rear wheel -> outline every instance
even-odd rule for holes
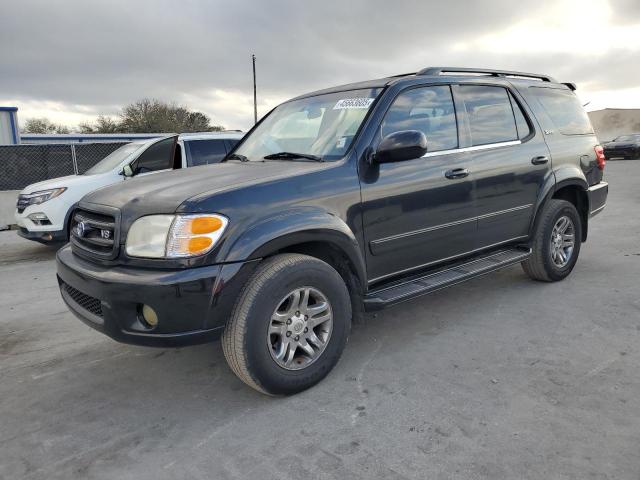
[[[562,280],[570,274],[577,261],[581,244],[581,221],[575,206],[568,201],[551,199],[540,214],[540,219],[537,224],[532,243],[532,255],[521,264],[524,270],[532,279],[549,282]]]
[[[222,344],[225,357],[232,370],[246,384],[261,392],[274,395],[291,394],[307,389],[322,380],[336,364],[345,346],[351,325],[351,304],[349,294],[342,277],[329,265],[315,258],[297,254],[285,254],[270,258],[260,265],[241,293],[223,335]]]

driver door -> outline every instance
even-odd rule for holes
[[[436,85],[408,89],[398,95],[385,115],[376,144],[386,135],[403,130],[418,130],[423,132],[427,139],[428,152],[425,156],[405,161],[370,165],[361,179],[361,187],[367,266],[372,283],[377,281],[437,263],[473,250],[476,223],[474,212],[474,188],[472,174],[451,175],[470,167],[468,154],[458,148],[458,125],[451,90],[448,85]]]

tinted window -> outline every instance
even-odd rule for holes
[[[196,140],[185,142],[188,147],[189,154],[188,157],[188,166],[193,166],[202,165],[220,162],[226,155],[225,143],[223,139],[216,139],[214,140]]]
[[[469,121],[472,145],[482,145],[516,140],[518,135],[514,116],[507,90],[501,87],[463,85],[458,88],[463,100]]]
[[[225,141],[228,153],[229,152],[230,152],[240,140],[241,139],[226,139]]]
[[[173,164],[174,142],[175,138],[168,138],[152,145],[140,155],[135,163],[136,167],[137,173],[141,173],[166,169],[170,169]]]
[[[579,100],[571,90],[532,87],[531,90],[550,118],[554,125],[561,133],[566,135],[585,134],[592,134],[593,130],[590,121]]]
[[[523,139],[527,137],[531,132],[531,128],[527,120],[521,107],[511,93],[509,95],[511,101],[516,122],[517,131],[519,139]]]
[[[400,94],[395,100],[387,113],[383,122],[381,131],[383,137],[395,132],[405,130],[418,130],[423,132],[427,138],[429,152],[458,148],[458,143],[455,111],[449,86],[434,86],[413,89]]]

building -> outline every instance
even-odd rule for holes
[[[20,137],[17,116],[18,107],[12,107],[0,106],[0,145],[15,145],[20,143]]]
[[[594,111],[588,113],[597,136],[600,142],[604,142],[609,141],[618,136],[623,134],[640,133],[640,109],[607,108],[602,110]]]

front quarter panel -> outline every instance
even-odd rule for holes
[[[359,276],[363,278],[365,269],[361,244],[362,233],[360,213],[360,191],[355,162],[345,160],[323,165],[304,173],[218,193],[186,202],[178,209],[178,213],[219,213],[229,218],[229,224],[218,246],[209,254],[201,258],[206,264],[239,262],[261,258],[293,245],[310,242],[329,242],[344,252],[351,260]]]
[[[310,242],[322,242],[331,244],[338,248],[347,255],[354,266],[361,281],[365,279],[365,265],[358,242],[354,233],[342,219],[319,208],[307,207],[302,207],[264,219],[246,230],[232,242],[225,243],[228,252],[219,252],[229,262],[255,259],[265,257],[290,246]]]

